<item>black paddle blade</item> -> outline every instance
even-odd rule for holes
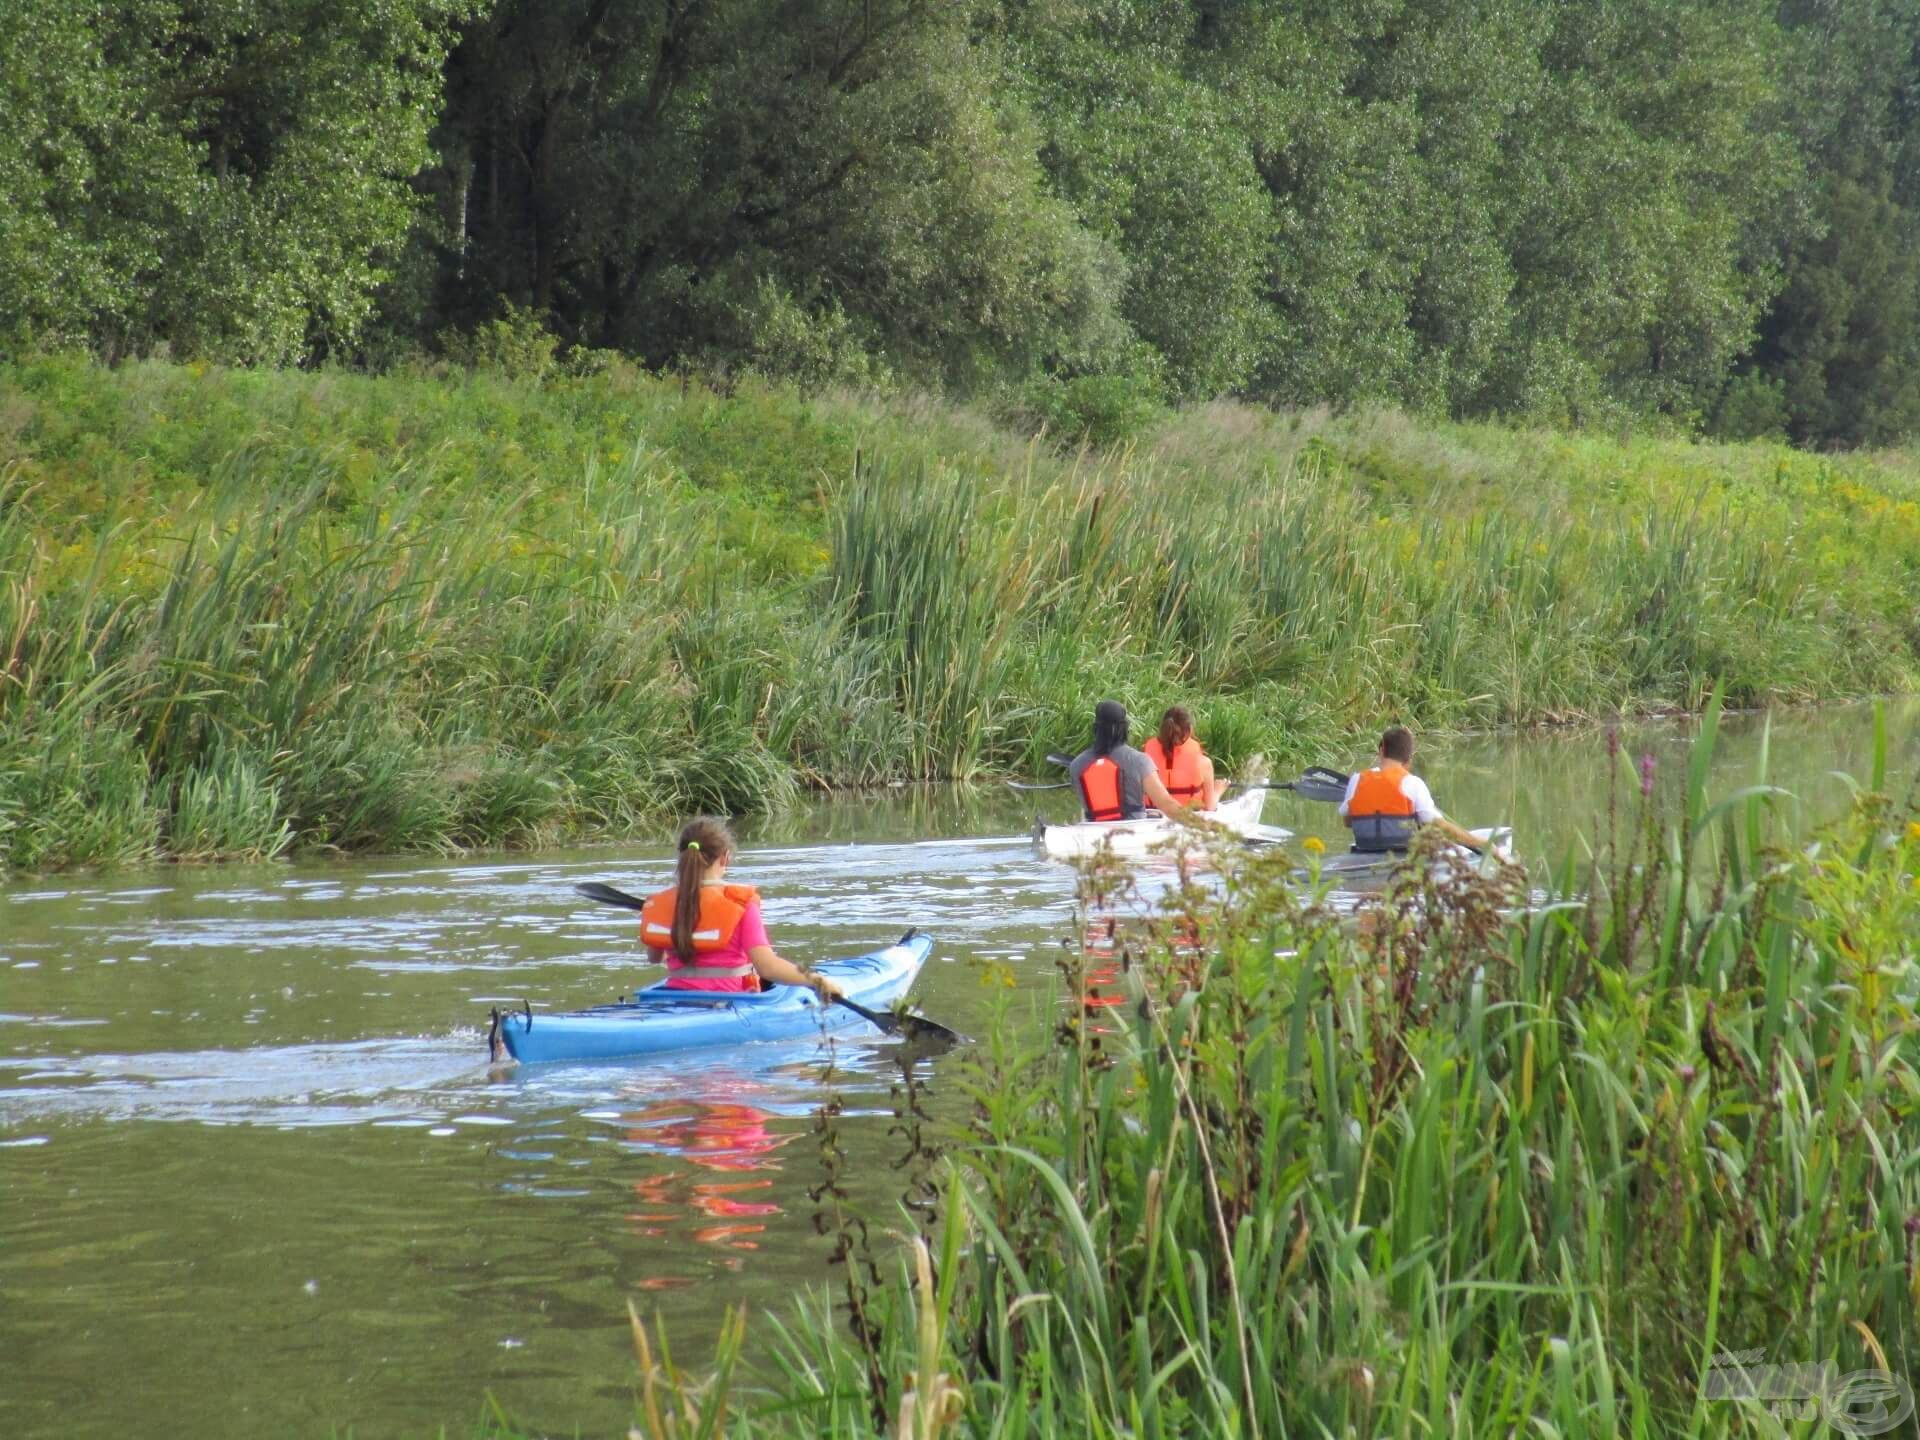
[[[1337,804],[1345,798],[1347,777],[1315,769],[1308,772],[1285,787],[1305,799]]]
[[[585,882],[575,885],[576,892],[585,898],[637,911],[644,908],[645,900],[599,882]]]
[[[965,1038],[956,1031],[924,1017],[905,1012],[873,1010],[844,996],[836,995],[833,1001],[853,1011],[887,1034],[900,1036],[912,1042],[948,1046],[963,1043]]]

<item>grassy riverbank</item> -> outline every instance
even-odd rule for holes
[[[1920,1081],[1907,1038],[1916,1022],[1910,940],[1920,916],[1920,815],[1870,794],[1819,835],[1789,833],[1793,804],[1761,790],[1718,804],[1702,790],[1712,723],[1687,775],[1657,775],[1647,802],[1624,755],[1615,806],[1599,822],[1591,902],[1514,912],[1501,882],[1464,877],[1392,891],[1376,926],[1343,925],[1284,882],[1285,861],[1234,859],[1225,895],[1197,886],[1122,928],[1129,968],[1101,952],[1062,962],[1069,995],[1085,993],[1099,966],[1117,1006],[1065,1010],[1057,1032],[1030,1046],[1013,1026],[937,1073],[973,1099],[971,1127],[951,1136],[941,1206],[852,1219],[824,1187],[821,1216],[848,1252],[833,1289],[790,1315],[728,1315],[715,1379],[706,1335],[674,1335],[682,1376],[661,1368],[657,1333],[642,1354],[639,1436],[934,1436],[1625,1435],[1712,1437],[1782,1433],[1734,1377],[1707,1373],[1723,1352],[1853,1376],[1838,1412],[1867,1429],[1871,1385],[1895,1419],[1901,1382],[1920,1378],[1920,1169],[1905,1139]],[[940,1179],[910,1101],[902,1103],[903,1173]],[[1089,882],[1093,916],[1136,912],[1122,875]],[[753,1331],[778,1361],[737,1368],[743,1332]]]
[[[486,375],[368,377],[49,360],[0,370],[0,867],[272,855],[297,847],[449,848],[633,831],[692,808],[737,811],[783,802],[799,788],[1026,770],[1080,736],[1091,699],[1114,693],[1148,716],[1174,697],[1195,705],[1205,741],[1229,762],[1260,748],[1282,761],[1317,758],[1392,715],[1429,727],[1527,723],[1628,709],[1697,706],[1716,677],[1735,701],[1806,700],[1911,688],[1920,674],[1920,466],[1904,454],[1833,459],[1762,445],[1732,447],[1211,407],[1169,418],[1129,451],[1068,457],[971,409],[743,387],[729,396],[624,370],[537,383]]]

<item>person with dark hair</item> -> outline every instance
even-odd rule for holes
[[[1175,801],[1203,811],[1213,811],[1230,782],[1216,779],[1213,765],[1194,733],[1192,717],[1187,709],[1177,705],[1168,708],[1162,715],[1158,734],[1146,743],[1142,751],[1154,765],[1162,785]]]
[[[1377,764],[1352,776],[1338,810],[1354,835],[1352,849],[1362,854],[1406,851],[1420,825],[1433,825],[1454,842],[1479,853],[1484,842],[1445,817],[1434,802],[1427,784],[1409,770],[1414,751],[1414,740],[1410,730],[1398,725],[1386,729],[1379,744]]]
[[[641,939],[654,963],[664,963],[668,970],[667,988],[730,992],[757,991],[767,982],[811,987],[824,1003],[840,990],[829,978],[802,970],[773,951],[762,918],[759,894],[752,887],[725,883],[724,876],[736,848],[729,828],[717,819],[702,817],[689,821],[679,834],[675,884],[650,896],[641,911]]]
[[[1129,724],[1126,709],[1116,701],[1103,700],[1095,707],[1091,745],[1072,760],[1068,774],[1081,790],[1085,818],[1090,821],[1110,821],[1139,818],[1151,807],[1179,821],[1195,823],[1196,817],[1167,791],[1152,762],[1144,753],[1128,744]]]

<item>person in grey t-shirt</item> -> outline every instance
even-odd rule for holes
[[[1128,744],[1128,714],[1118,702],[1103,699],[1094,709],[1092,744],[1072,760],[1068,773],[1081,791],[1085,819],[1103,821],[1139,818],[1150,806],[1175,819],[1192,823],[1194,816],[1168,794],[1151,759]]]

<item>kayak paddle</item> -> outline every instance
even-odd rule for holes
[[[949,1028],[917,1015],[873,1010],[840,994],[835,994],[831,999],[867,1020],[885,1033],[902,1035],[910,1040],[927,1039],[951,1044],[960,1042],[965,1038]],[[599,882],[584,882],[575,886],[576,892],[588,899],[636,911],[643,909],[646,902],[641,898]],[[911,929],[902,938],[903,942],[917,932]]]
[[[1350,776],[1322,767],[1315,766],[1307,769],[1300,778],[1289,781],[1271,781],[1243,782],[1242,789],[1289,790],[1304,799],[1336,804],[1344,799]]]
[[[1070,780],[1058,782],[1046,782],[1038,783],[1009,780],[1005,782],[1012,790],[1023,792],[1045,791],[1074,788],[1077,782]],[[1074,757],[1050,752],[1045,757],[1048,763],[1064,768],[1069,767],[1073,762]]]

